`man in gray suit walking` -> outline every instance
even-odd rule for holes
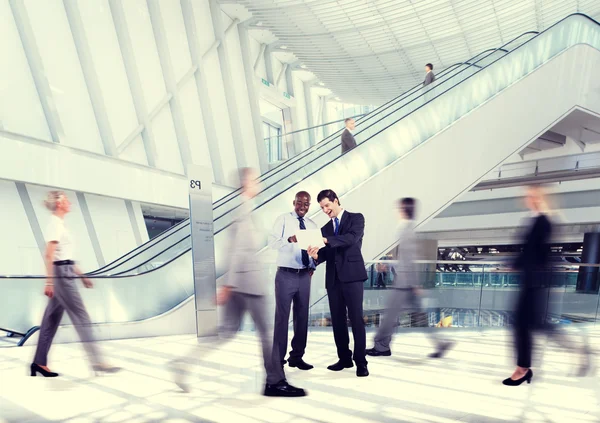
[[[399,231],[399,239],[396,251],[396,263],[394,267],[396,276],[390,290],[388,290],[388,296],[385,313],[374,340],[375,344],[373,348],[367,350],[367,356],[391,356],[390,344],[399,315],[403,312],[419,310],[418,298],[420,294],[418,269],[415,262],[417,255],[418,244],[414,229],[414,220],[416,208],[416,201],[412,198],[404,198],[399,201],[399,209],[401,221],[401,227]],[[440,358],[451,347],[452,343],[441,340],[434,329],[428,329],[437,350],[429,357]]]
[[[353,132],[355,128],[355,120],[352,118],[345,118],[345,125],[346,127],[342,134],[341,139],[342,154],[346,153],[357,146],[357,144],[354,137]]]
[[[225,250],[230,256],[229,270],[225,277],[225,282],[221,287],[217,295],[217,304],[225,307],[225,317],[219,332],[219,338],[213,346],[213,352],[222,344],[232,339],[239,329],[246,312],[250,314],[260,338],[264,365],[266,372],[265,396],[297,397],[306,395],[305,390],[291,386],[287,383],[282,366],[275,362],[271,340],[272,336],[269,330],[266,316],[267,298],[267,285],[263,267],[257,255],[262,246],[251,218],[252,205],[251,201],[259,192],[255,172],[249,168],[245,168],[240,171],[240,178],[242,182],[242,203],[238,209],[237,216],[231,226],[229,248]],[[197,349],[193,349],[186,359],[179,359],[171,364],[175,382],[182,390],[188,391],[189,387],[185,380],[187,373],[183,367],[185,361],[196,355]]]
[[[270,237],[270,247],[278,251],[277,264],[278,268],[275,279],[276,308],[274,330],[274,353],[282,364],[285,364],[285,356],[288,344],[288,330],[290,310],[293,303],[293,320],[294,336],[291,343],[292,349],[289,356],[288,365],[303,370],[309,370],[314,367],[303,360],[307,341],[311,280],[315,265],[306,251],[298,248],[296,236],[299,230],[314,230],[319,228],[311,219],[306,216],[310,207],[311,197],[309,193],[302,191],[297,193],[293,202],[294,210],[280,216],[275,222]]]

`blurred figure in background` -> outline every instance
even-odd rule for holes
[[[374,340],[375,346],[367,351],[367,355],[374,356],[391,356],[390,344],[398,318],[401,313],[420,309],[419,298],[421,292],[419,281],[419,273],[415,264],[418,248],[414,227],[414,220],[416,212],[416,201],[412,198],[402,198],[398,203],[400,220],[399,239],[396,254],[394,268],[395,278],[389,290],[385,313]],[[442,357],[452,344],[442,340],[437,336],[439,331],[429,328],[428,332],[435,343],[436,351],[429,356],[436,359]]]
[[[389,280],[391,279],[389,273],[389,268],[387,264],[383,263],[377,263],[375,267],[377,272],[376,279],[376,283],[375,288],[380,289],[385,289],[387,286]],[[381,257],[380,260],[386,260],[388,257]]]
[[[74,247],[70,233],[65,224],[64,219],[71,209],[71,204],[64,191],[50,191],[44,204],[52,213],[48,229],[45,256],[47,275],[44,294],[50,298],[40,327],[39,338],[34,360],[30,367],[32,377],[38,373],[45,377],[57,377],[58,373],[52,372],[47,365],[47,356],[65,310],[69,316],[80,338],[95,372],[105,372],[112,373],[117,372],[120,368],[107,365],[102,362],[100,353],[92,338],[91,321],[76,285],[76,280],[81,279],[85,288],[92,288],[93,284],[80,270],[74,261]]]
[[[219,347],[233,338],[239,330],[246,312],[250,314],[260,338],[264,366],[266,373],[265,396],[297,397],[306,395],[305,391],[287,384],[282,365],[278,362],[279,353],[273,350],[272,335],[269,330],[267,320],[267,284],[262,263],[257,254],[261,247],[257,230],[251,218],[252,206],[251,200],[258,194],[257,174],[253,169],[244,168],[239,171],[242,185],[242,203],[238,209],[238,214],[231,226],[229,247],[225,250],[229,256],[228,273],[224,276],[225,282],[217,293],[216,303],[225,307],[225,317],[219,331],[219,337],[212,346],[212,351],[216,351]],[[189,386],[186,381],[187,373],[184,364],[198,354],[198,348],[193,348],[188,355],[171,363],[175,383],[184,391],[189,392]]]
[[[547,321],[547,310],[548,290],[551,275],[549,260],[550,249],[549,244],[552,232],[552,224],[550,220],[548,204],[542,186],[530,186],[527,190],[525,200],[527,208],[534,214],[531,224],[524,237],[522,250],[514,264],[515,270],[521,271],[521,281],[520,290],[515,310],[515,324],[514,329],[517,358],[517,366],[511,377],[504,380],[503,384],[509,386],[518,386],[526,381],[530,383],[533,376],[531,368],[532,362],[533,340],[532,331],[537,330],[544,330],[548,336],[565,348],[572,349],[574,344],[568,342],[555,325],[550,325]],[[582,368],[589,367],[587,344],[583,350],[585,361]]]

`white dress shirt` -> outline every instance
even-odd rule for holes
[[[288,238],[297,234],[300,230],[300,222],[295,211],[279,216],[275,222],[269,238],[269,246],[274,249],[278,250],[277,266],[295,269],[301,269],[305,267],[302,261],[302,251],[297,243],[289,243]],[[318,226],[309,218],[306,215],[303,219],[307,230],[318,229]],[[313,260],[309,259],[311,268],[314,268]]]

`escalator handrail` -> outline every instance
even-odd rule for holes
[[[331,134],[318,143],[312,146],[295,156],[288,159],[259,177],[259,183],[261,183],[283,170],[286,164],[289,165],[288,161],[302,159],[316,151],[324,147],[330,142],[338,137],[343,132],[343,128]],[[411,95],[422,88],[422,82],[412,88],[390,100],[367,114],[356,120],[360,124],[365,122]],[[437,76],[437,79],[445,75],[453,69],[462,65],[474,65],[469,62],[481,55],[490,52],[490,54],[496,51],[501,51],[508,52],[501,48],[517,40],[521,37],[530,34],[538,33],[536,31],[529,31],[521,34],[501,47],[497,48],[484,50],[471,58],[463,62],[459,62],[449,66],[442,70]],[[217,202],[215,209],[229,202],[235,195],[240,193],[241,187],[225,196]]]
[[[122,264],[138,256],[144,252],[170,237],[189,224],[189,219],[184,219],[173,226],[165,230],[155,237],[142,244],[135,249],[113,261],[93,271],[86,273],[86,277],[109,271]],[[495,49],[488,49],[481,52],[464,62],[459,62],[449,66],[440,72],[439,78],[455,68],[465,64],[480,67],[475,63],[469,63],[478,57],[486,53],[500,50],[507,51],[499,47]],[[368,114],[362,115],[360,119],[376,112],[380,113],[390,107],[389,103],[395,102],[396,103],[413,94],[415,89],[420,89],[421,83],[412,89],[396,97]],[[228,202],[231,199],[235,197],[235,193],[239,192],[239,188],[215,201],[213,206],[213,210]],[[326,146],[331,141],[326,141],[326,137],[325,140],[301,153],[305,155],[311,148],[315,151]],[[342,131],[338,131],[327,138],[335,138]],[[508,44],[531,32],[522,34],[506,44]],[[143,264],[147,264],[148,260],[130,269],[130,271]],[[265,174],[274,171],[280,166],[278,166]],[[266,178],[272,176],[279,172],[275,172]],[[306,128],[300,131],[306,130],[312,128]],[[229,195],[231,198],[226,200]],[[126,257],[133,253],[130,257]],[[160,239],[156,238],[163,237]]]
[[[98,274],[100,270],[95,271],[85,275],[87,276],[96,279],[101,279],[113,277],[116,278],[124,278],[137,276],[152,272],[167,265],[178,258],[185,254],[191,250],[191,247],[177,255],[160,266],[156,268],[145,271],[140,273],[129,275],[124,275],[120,273],[125,273],[134,269],[138,267],[140,267],[148,263],[148,262],[162,253],[166,251],[172,247],[168,247],[165,249],[160,253],[156,255],[151,259],[147,260],[144,262],[135,266],[124,272],[120,272],[118,275],[110,276],[106,276],[98,275]],[[498,48],[485,50],[484,52],[480,53],[473,57],[475,58],[486,52],[492,52],[489,54],[491,54],[496,51],[502,51],[506,52],[503,47],[504,47],[514,42],[523,36],[527,35],[528,34],[536,34],[532,39],[538,36],[540,34],[534,31],[528,31],[516,37],[502,46]],[[8,276],[4,276],[0,275],[0,279],[6,279],[10,278],[21,279],[33,279],[46,278],[46,276],[34,276],[24,275]],[[474,63],[469,63],[469,61],[463,62],[455,65],[459,66],[463,64],[469,64],[469,66],[476,65],[477,62],[484,59],[489,56],[489,55],[478,60]],[[187,219],[177,224],[180,225],[182,226],[176,231],[176,232],[186,226],[189,225],[189,219]],[[147,248],[138,252],[128,259],[124,261],[124,262],[128,261],[137,256],[151,247]],[[261,207],[265,204],[273,199],[275,197],[272,197],[267,200],[259,205],[253,210],[256,210]],[[215,236],[217,234],[228,227],[232,223],[228,224],[224,227],[215,232]],[[190,235],[187,235],[177,242],[177,244],[182,241],[187,239],[190,238]],[[313,174],[323,168],[321,167],[315,171],[305,177],[305,178],[312,175]],[[500,59],[496,59],[495,61],[485,66],[484,68],[494,63]],[[381,107],[368,114],[370,115],[377,111],[379,109],[381,109]],[[114,261],[111,263],[115,263],[118,261],[122,259],[122,256],[121,258]],[[364,141],[359,145],[365,144],[364,143],[369,140],[368,139]],[[173,229],[173,227],[163,232],[164,233]],[[423,84],[420,84],[416,87],[419,87],[419,90],[422,85]],[[170,236],[172,234],[170,234],[166,236],[163,240]],[[107,269],[108,265],[103,267],[103,269]],[[225,215],[220,215],[216,220],[220,217],[222,217]],[[530,42],[530,40],[529,40],[523,44]],[[418,108],[414,110],[417,110],[423,106],[421,106]],[[274,196],[277,196],[282,193],[279,193]],[[371,138],[379,133],[378,131],[378,133],[372,136]],[[293,185],[295,185],[300,182],[297,182]],[[469,77],[464,80],[471,78],[470,77],[470,75]],[[337,157],[333,160],[335,160],[339,157]],[[150,243],[150,241],[146,243],[146,244]],[[113,268],[115,267],[117,266],[113,266]],[[566,19],[565,17],[563,20]],[[550,26],[548,29],[551,28]],[[445,70],[448,69],[447,67]],[[479,71],[475,72],[478,73]],[[443,94],[442,92],[440,95]],[[430,101],[433,100],[432,98]],[[386,128],[383,129],[387,129],[387,126]],[[444,93],[446,92],[445,90]],[[324,143],[319,143],[322,144]]]
[[[163,231],[158,235],[150,239],[124,255],[101,267],[91,272],[85,273],[86,276],[91,276],[102,272],[106,272],[138,256],[158,244],[164,241],[186,227],[189,223],[189,219],[184,219],[173,226]],[[136,253],[127,258],[127,256],[135,252]],[[164,251],[170,247],[167,247]],[[163,237],[160,239],[156,238]]]
[[[523,36],[529,34],[535,34],[532,38],[521,45],[510,51],[500,58],[495,60],[468,77],[442,92],[406,115],[407,116],[419,109],[456,86],[469,79],[480,71],[495,63],[506,56],[529,42],[570,17],[578,15],[585,17],[597,24],[599,23],[585,14],[575,13],[567,16],[540,33],[529,31],[522,34],[505,44],[501,47],[496,49],[490,49],[493,51],[503,50],[503,47],[509,45]],[[125,278],[138,276],[155,271],[169,264],[191,250],[190,247],[158,267],[141,273],[130,275],[104,276],[90,273],[90,277],[95,279],[114,278]],[[0,279],[34,279],[47,278],[47,276],[17,275],[10,276],[0,275]],[[312,175],[340,157],[333,158],[333,160],[322,166],[292,185],[296,185],[303,180]],[[279,192],[256,207],[252,210],[257,210],[282,193]],[[362,142],[357,148],[364,144],[372,138],[396,123],[396,121]],[[215,232],[215,235],[228,227],[232,224],[230,223]],[[178,241],[180,242],[190,237],[190,234]],[[180,223],[189,223],[189,219]],[[372,111],[369,115],[378,110]],[[146,262],[135,267],[148,263]],[[469,66],[474,65],[469,63]]]
[[[458,82],[439,94],[423,103],[423,104],[377,132],[359,144],[354,149],[359,147],[377,135],[396,123],[400,120],[410,115],[432,101],[436,98],[465,81],[470,79],[474,75],[505,57],[513,51],[537,37],[541,34],[539,32],[529,40],[495,60],[476,71],[472,74],[468,76],[463,80]],[[378,122],[388,117],[407,105],[421,98],[427,94],[424,92],[377,121],[369,126],[357,132],[357,135],[363,132],[374,125]],[[305,176],[285,189],[286,190],[296,185],[332,163],[341,157],[341,155],[334,158]],[[497,49],[491,49],[494,51],[499,51],[519,38],[525,35],[535,33],[534,31],[529,31],[520,35]],[[278,192],[254,208],[255,211],[260,208],[282,193]],[[217,217],[213,220],[217,221],[240,206],[236,205],[221,215]],[[340,147],[337,144],[322,154],[326,154]],[[263,192],[281,181],[281,179],[275,183],[261,190]],[[459,74],[475,64],[470,64],[467,68],[461,70],[456,74]],[[488,57],[489,55],[479,59],[476,63]],[[448,80],[439,83],[435,87],[440,86]]]

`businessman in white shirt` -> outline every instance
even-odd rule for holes
[[[293,202],[294,210],[277,217],[270,236],[269,244],[271,248],[278,250],[277,269],[275,281],[276,306],[273,347],[276,361],[278,356],[282,366],[286,363],[285,358],[288,342],[288,326],[290,311],[293,304],[293,317],[294,335],[288,360],[289,366],[298,368],[302,370],[309,370],[314,367],[303,360],[307,341],[311,278],[315,267],[314,262],[308,255],[307,250],[301,250],[297,243],[296,234],[301,230],[315,230],[319,227],[306,216],[310,207],[311,195],[304,191],[297,193]]]

